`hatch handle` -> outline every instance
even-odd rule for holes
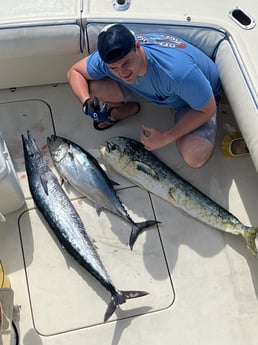
[[[242,28],[246,30],[248,30],[253,29],[256,25],[256,23],[253,17],[250,15],[243,9],[237,6],[233,9],[229,11],[229,17]]]

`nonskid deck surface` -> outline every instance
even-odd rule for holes
[[[18,89],[13,93],[8,90],[1,91],[0,116],[0,125],[13,160],[26,200],[26,205],[21,209],[7,216],[7,223],[0,223],[0,257],[10,278],[16,304],[21,306],[20,319],[16,319],[22,344],[84,344],[87,338],[87,344],[134,344],[139,342],[150,345],[155,343],[170,344],[172,340],[177,344],[255,344],[258,333],[256,325],[258,321],[258,261],[246,248],[242,238],[214,230],[184,215],[167,203],[132,185],[102,163],[97,146],[112,136],[124,135],[138,140],[142,123],[164,129],[173,124],[173,117],[169,111],[147,103],[142,105],[142,110],[138,116],[126,119],[107,131],[98,132],[94,130],[90,119],[82,114],[80,105],[71,92],[67,84],[55,87],[49,86]],[[110,295],[63,250],[42,217],[35,208],[29,192],[24,165],[21,137],[28,129],[37,142],[49,164],[53,168],[46,144],[46,137],[54,133],[59,134],[77,143],[92,153],[107,170],[109,177],[118,183],[118,194],[133,219],[137,221],[156,218],[162,223],[144,233],[138,238],[134,250],[130,251],[128,244],[130,226],[119,218],[104,211],[99,218],[91,203],[65,184],[64,187],[81,217],[112,280],[120,290],[145,290],[149,292],[148,296],[128,301],[119,308],[107,324],[103,324],[103,318]],[[258,186],[257,176],[249,156],[227,160],[223,155],[219,144],[226,132],[223,126],[226,122],[235,126],[229,106],[224,102],[220,108],[218,118],[219,129],[216,148],[213,156],[206,166],[197,170],[186,167],[173,144],[155,152],[160,158],[182,176],[217,202],[228,209],[247,225],[258,225],[256,201]]]

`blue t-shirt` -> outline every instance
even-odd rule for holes
[[[115,76],[105,63],[101,59],[97,50],[89,56],[87,72],[94,79],[101,79],[107,76],[124,85],[136,93],[157,104],[164,105],[173,108],[179,108],[189,106],[194,109],[199,110],[205,106],[210,99],[213,91],[215,97],[220,95],[220,85],[218,73],[215,63],[206,55],[202,51],[185,41],[170,35],[169,34],[153,34],[135,35],[136,39],[140,41],[146,55],[147,61],[147,73],[142,77],[137,77],[134,83],[128,84],[122,81],[119,77]]]

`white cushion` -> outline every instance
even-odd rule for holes
[[[0,51],[0,59],[23,57],[43,56],[64,55],[70,55],[80,53],[80,27],[76,24],[63,24],[59,25],[26,26],[21,27],[0,28],[0,45],[2,48]]]

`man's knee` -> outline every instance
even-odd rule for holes
[[[190,135],[180,138],[177,142],[177,147],[180,154],[184,160],[187,165],[193,168],[199,168],[205,165],[210,158],[212,154],[214,149],[214,145],[208,140],[204,138],[194,135]]]
[[[113,80],[109,78],[103,78],[105,79],[95,80],[90,80],[89,82],[89,86],[90,96],[93,97],[95,96],[105,103],[110,103],[123,102],[124,98],[120,88],[118,84]]]

